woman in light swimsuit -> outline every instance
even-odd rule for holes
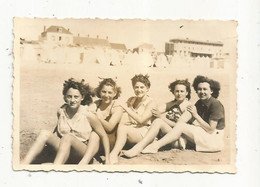
[[[189,102],[191,90],[190,87],[190,83],[186,80],[176,80],[169,85],[170,90],[174,96],[174,100],[166,103],[152,110],[154,116],[156,117],[144,138],[131,149],[123,152],[124,155],[130,158],[136,156],[150,143],[155,139],[158,134],[164,135],[171,131],[174,127],[176,125],[177,121],[181,121],[190,123],[192,122],[192,118],[191,114],[187,111],[186,107],[192,104]],[[186,139],[180,137],[178,141],[174,142],[173,146],[179,148],[185,149],[186,145]]]
[[[81,163],[88,163],[96,153],[98,151],[99,143],[99,136],[103,143],[105,151],[106,157],[106,163],[109,163],[109,141],[106,132],[97,118],[93,113],[89,112],[87,107],[92,101],[92,94],[88,85],[84,83],[84,79],[80,82],[75,80],[72,78],[63,83],[63,95],[65,103],[60,108],[58,111],[58,122],[54,132],[50,132],[46,130],[42,130],[37,138],[37,139],[21,163],[24,164],[29,164],[41,153],[44,148],[46,144],[51,146],[58,152],[53,164],[62,164],[66,162],[70,154],[72,146],[79,155],[84,156]]]
[[[126,115],[127,115],[129,120],[120,122],[117,131],[116,142],[114,147],[110,154],[110,160],[112,164],[118,163],[118,156],[121,150],[122,150],[126,143],[135,144],[141,141],[147,132],[150,125],[150,121],[152,117],[152,111],[153,103],[152,99],[148,96],[148,92],[151,85],[150,81],[148,76],[140,74],[135,76],[130,80],[132,80],[132,84],[135,96],[129,98],[127,103],[120,105],[124,110]]]

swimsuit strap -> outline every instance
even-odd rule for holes
[[[114,101],[113,99],[112,104],[110,108],[109,114],[113,113],[112,112],[113,107],[115,102],[115,99]]]
[[[133,108],[134,103],[136,99],[136,97],[132,97],[129,102],[131,108],[132,107]]]
[[[181,113],[182,115],[183,111],[182,113],[180,106],[176,104],[174,104],[174,105],[170,107],[168,111],[173,110],[171,109],[177,108]]]
[[[111,116],[113,107],[114,107],[115,101],[116,100],[113,100],[109,110],[107,115],[107,112],[104,111],[108,111],[106,110],[100,112],[106,112],[105,113],[106,115],[106,117],[104,118],[107,122]],[[96,113],[98,110],[99,110],[102,103],[102,100],[98,100],[97,103]]]
[[[102,102],[102,100],[98,100],[97,102],[99,103],[97,103],[96,112],[97,112]]]

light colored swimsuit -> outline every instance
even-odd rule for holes
[[[111,106],[110,104],[109,108],[104,111],[101,111],[99,107],[100,107],[102,101],[100,100],[99,100],[94,103],[96,103],[96,107],[97,107],[95,111],[95,112],[99,112],[100,111],[102,115],[104,120],[109,121],[110,117],[111,119],[112,113],[112,109],[117,106],[119,106],[117,102],[114,100],[113,99]]]
[[[141,103],[139,104],[138,108],[133,108],[133,106],[137,98],[135,97],[131,97],[129,100],[129,108],[139,115],[142,115],[145,111],[145,109],[147,106],[152,100],[148,95],[147,98],[147,99]],[[148,130],[151,124],[151,120],[149,119],[147,120],[146,125],[142,126],[138,125],[138,122],[135,120],[129,115],[128,114],[129,122],[126,124],[129,124],[134,127],[139,129],[140,132],[142,137],[144,137]]]
[[[57,131],[60,136],[64,136],[64,135],[69,133],[70,134],[77,138],[79,140],[83,142],[85,142],[89,140],[90,134],[92,130],[91,126],[88,120],[87,119],[87,115],[89,112],[87,108],[87,106],[80,105],[75,115],[70,119],[66,111],[66,109],[68,106],[69,105],[65,104],[58,110],[58,118]]]

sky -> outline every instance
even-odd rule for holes
[[[92,19],[43,19],[15,18],[15,35],[29,40],[38,40],[40,34],[43,30],[44,26],[47,28],[52,25],[62,26],[68,29],[69,28],[73,35],[87,36],[94,37],[104,38],[108,37],[109,41],[113,43],[124,43],[128,49],[132,49],[143,43],[152,43],[157,51],[164,52],[165,43],[174,38],[179,38],[183,39],[188,38],[191,40],[196,40],[216,42],[222,42],[224,45],[224,51],[235,54],[236,53],[237,31],[236,33],[237,22],[233,21],[219,21],[213,20],[207,21],[199,20],[195,21],[189,20],[160,20],[152,21],[154,20],[128,19],[124,20]]]

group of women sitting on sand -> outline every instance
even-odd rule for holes
[[[123,155],[129,158],[134,157],[141,153],[156,153],[161,148],[167,145],[180,149],[185,149],[188,142],[194,145],[196,151],[209,152],[214,152],[221,151],[223,144],[225,121],[224,107],[217,98],[220,90],[220,83],[204,76],[197,76],[194,80],[192,85],[196,92],[199,99],[194,105],[189,101],[191,96],[191,87],[188,80],[176,80],[169,85],[169,90],[174,95],[173,99],[166,103],[159,105],[148,95],[151,84],[147,75],[138,74],[131,79],[135,96],[129,98],[126,103],[120,103],[117,100],[121,93],[121,89],[112,78],[103,79],[93,93],[84,80],[78,81],[71,78],[63,83],[63,95],[65,103],[59,109],[57,114],[58,118],[57,126],[53,132],[42,130],[31,148],[25,157],[21,162],[23,164],[30,164],[42,151],[46,145],[52,146],[57,152],[53,164],[64,164],[68,159],[72,149],[82,158],[79,164],[89,164],[95,155],[102,152],[105,156],[104,164],[117,164],[119,155]],[[93,97],[95,93],[99,99],[93,103]],[[129,144],[131,149],[121,151]]]

